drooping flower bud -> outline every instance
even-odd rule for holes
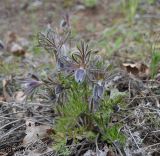
[[[102,98],[104,93],[104,86],[99,84],[96,84],[93,91],[93,97],[96,101]]]
[[[75,72],[75,81],[79,83],[82,83],[85,79],[86,74],[86,70],[82,68],[78,68]]]
[[[41,85],[43,84],[43,82],[35,79],[29,78],[26,79],[21,82],[22,84],[22,88],[23,86],[26,95],[29,95],[33,93],[33,91]]]

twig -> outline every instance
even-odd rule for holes
[[[141,97],[143,96],[139,96],[132,98],[124,98],[129,100],[136,99],[140,99],[149,98],[160,97],[160,95],[155,95],[151,96],[147,96]]]
[[[24,124],[21,125],[13,129],[4,135],[3,134],[0,138],[0,140],[14,131],[26,125]]]
[[[25,113],[25,111],[18,111],[20,112],[9,113],[3,116],[3,117],[16,114],[21,113]]]
[[[7,126],[17,122],[22,120],[23,119],[18,119],[20,120],[17,120],[10,122],[9,123],[4,125],[5,126],[0,127],[0,131],[1,130]]]
[[[160,145],[160,143],[157,143],[152,145],[142,148],[144,149],[147,149],[155,146]]]
[[[112,143],[117,150],[120,155],[120,156],[124,156],[121,151],[120,148],[115,144],[117,143],[112,142],[114,143]]]
[[[138,149],[140,149],[140,148],[135,139],[130,130],[127,126],[125,126],[129,131],[130,134]]]
[[[152,133],[155,133],[160,132],[160,130],[155,130],[157,131],[152,131]]]

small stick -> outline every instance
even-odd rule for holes
[[[14,131],[26,125],[27,124],[23,124],[13,129],[4,135],[3,134],[0,138],[0,140],[6,136],[10,134]]]
[[[131,136],[136,145],[139,150],[140,148],[136,141],[129,128],[126,126],[127,130],[128,129]]]
[[[20,120],[16,120],[4,125],[5,126],[0,127],[0,131],[1,130],[7,126],[11,124],[15,123],[19,121],[21,121],[21,118]]]
[[[145,147],[143,148],[145,149],[149,149],[147,148],[153,147],[159,145],[160,145],[160,143],[158,143]]]

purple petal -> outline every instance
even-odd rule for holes
[[[101,99],[103,97],[104,91],[104,87],[102,85],[96,84],[93,91],[93,96],[95,100]]]
[[[25,92],[27,95],[31,94],[34,90],[42,84],[42,83],[43,82],[32,79],[28,78],[26,79],[21,82],[23,87],[24,87]]]
[[[86,71],[83,69],[80,68],[76,70],[75,73],[75,78],[76,82],[81,83],[84,81],[86,75]]]

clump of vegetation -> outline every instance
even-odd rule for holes
[[[150,4],[153,4],[157,1],[155,0],[148,0],[149,5]]]
[[[151,65],[150,63],[151,75],[153,79],[156,75],[157,75],[159,67],[160,57],[159,41],[159,35],[157,36],[155,36],[155,38],[152,48]]]
[[[0,72],[4,74],[2,75],[7,75],[12,73],[16,73],[18,72],[17,68],[18,70],[17,66],[18,68],[18,63],[16,62],[7,63],[3,62],[0,62]]]
[[[89,8],[92,8],[96,6],[98,2],[97,0],[85,0],[83,1],[85,6]]]
[[[132,23],[135,17],[138,7],[138,6],[140,2],[140,0],[133,0],[135,1],[131,0],[122,0],[122,4],[125,15],[126,15],[129,22]]]
[[[31,77],[23,80],[24,86],[26,87],[25,92],[27,95],[31,95],[34,93],[35,89],[41,86],[45,92],[43,95],[48,101],[54,103],[54,108],[56,115],[55,124],[53,128],[55,133],[53,134],[54,144],[53,146],[55,150],[60,155],[68,155],[73,152],[69,145],[76,146],[78,149],[78,144],[85,141],[89,143],[93,143],[98,135],[98,140],[106,143],[111,144],[117,141],[122,144],[124,143],[125,139],[124,135],[120,131],[122,125],[111,122],[111,118],[114,112],[113,107],[118,104],[123,106],[124,102],[122,96],[118,96],[113,99],[112,100],[106,91],[105,85],[112,76],[113,72],[109,70],[109,65],[105,64],[105,60],[97,59],[97,51],[90,48],[89,45],[82,41],[78,44],[76,48],[72,49],[67,42],[70,38],[71,30],[67,16],[60,31],[54,31],[53,29],[49,28],[47,32],[38,34],[38,38],[40,46],[47,50],[50,55],[54,57],[56,64],[55,69],[53,74],[49,76],[46,80],[41,79],[34,75]]]
[[[151,75],[153,79],[157,74],[158,72],[159,63],[160,59],[160,53],[157,49],[157,51],[153,51],[152,53],[151,66],[150,64],[151,70]]]

